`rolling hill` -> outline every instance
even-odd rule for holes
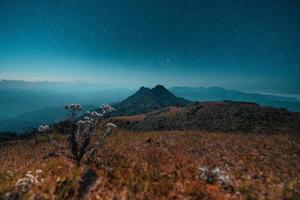
[[[293,133],[299,133],[300,129],[300,114],[298,113],[290,112],[284,109],[276,109],[276,108],[260,106],[254,103],[240,102],[233,102],[227,101],[225,102],[213,102],[195,103],[182,107],[169,107],[142,115],[117,117],[111,119],[111,122],[115,123],[120,127],[133,131],[180,130],[197,130],[215,132],[238,132],[246,134],[247,133],[282,133],[286,132]]]

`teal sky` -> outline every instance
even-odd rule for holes
[[[64,81],[86,81],[114,87],[128,87],[151,86],[159,83],[168,86],[217,86],[248,91],[257,91],[300,94],[300,2],[295,0],[220,0],[216,1],[206,0],[148,0],[144,1],[136,0],[71,0],[12,0],[8,1],[0,1],[0,79],[10,79]]]

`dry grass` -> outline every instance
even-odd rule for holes
[[[0,146],[0,196],[12,189],[16,181],[23,176],[29,170],[42,169],[44,181],[34,186],[29,192],[24,195],[24,199],[30,198],[49,199],[74,199],[83,170],[87,167],[92,167],[95,171],[99,178],[89,195],[90,199],[168,199],[172,198],[181,199],[297,199],[300,195],[300,137],[293,135],[252,135],[213,133],[191,131],[181,132],[177,131],[161,132],[130,133],[125,131],[121,131],[109,137],[104,147],[98,153],[96,162],[89,166],[76,167],[71,159],[66,156],[62,156],[43,159],[44,156],[53,151],[53,147],[41,139],[36,143],[32,140],[10,142]],[[201,177],[200,166],[218,167],[226,172],[230,178],[230,183],[224,185],[207,183]],[[61,135],[60,140],[66,141]],[[12,172],[9,176],[8,170]]]
[[[139,121],[144,120],[145,116],[146,115],[134,115],[132,116],[124,116],[112,117],[113,120],[122,121],[122,120],[125,121],[125,120],[128,121]]]

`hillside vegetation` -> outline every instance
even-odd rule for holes
[[[174,131],[152,132],[140,132],[132,133],[120,130],[109,137],[104,146],[98,153],[96,161],[89,165],[76,166],[69,157],[68,151],[60,155],[53,154],[54,148],[41,137],[34,139],[5,143],[0,145],[0,196],[3,197],[14,190],[16,182],[30,170],[38,178],[38,182],[33,185],[28,191],[18,197],[22,199],[78,199],[85,197],[92,199],[220,199],[295,199],[300,196],[300,139],[297,135],[281,134],[275,135],[271,137],[267,135],[251,135],[220,133],[209,133],[201,131]],[[220,171],[214,177],[202,171],[204,169]],[[65,136],[56,135],[57,141],[66,142]],[[85,190],[91,183],[90,190]]]
[[[290,112],[284,109],[277,109],[270,107],[263,107],[253,103],[235,102],[228,102],[216,102],[196,103],[188,105],[184,107],[170,107],[145,114],[136,116],[111,118],[110,121],[111,121],[126,129],[134,131],[165,130],[204,130],[212,132],[237,132],[245,134],[248,133],[281,133],[285,132],[292,133],[300,133],[300,117],[299,113]]]

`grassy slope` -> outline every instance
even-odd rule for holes
[[[295,198],[300,195],[300,137],[293,135],[251,135],[197,132],[155,132],[131,133],[120,131],[110,137],[103,148],[98,153],[98,160],[90,166],[95,170],[99,178],[90,195],[91,199],[109,199],[126,197],[130,199],[150,199],[159,198],[163,199],[175,197],[182,200],[186,197],[193,199],[203,198],[208,199],[237,199],[268,198],[272,199]],[[70,198],[76,194],[81,174],[87,166],[83,165],[79,168],[74,165],[71,159],[65,156],[43,159],[44,156],[53,151],[52,147],[40,137],[36,143],[32,140],[13,142],[2,144],[0,148],[0,196],[12,189],[18,178],[23,177],[26,172],[30,170],[42,169],[44,181],[34,186],[23,198],[37,196],[43,199],[50,199],[54,197],[58,199]],[[201,179],[201,173],[198,168],[205,165],[212,167],[220,167],[230,176],[232,188],[227,188],[217,184],[209,184]],[[67,142],[62,136],[58,136],[63,141]],[[12,171],[11,177],[6,171]]]

